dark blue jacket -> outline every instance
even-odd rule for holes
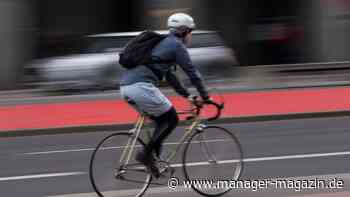
[[[141,82],[149,82],[154,84],[158,84],[159,80],[166,79],[170,85],[174,88],[176,92],[185,97],[189,96],[189,92],[181,83],[173,72],[173,66],[179,65],[184,71],[190,79],[192,84],[196,87],[202,98],[208,98],[208,93],[203,83],[202,77],[197,68],[193,65],[186,47],[181,40],[172,33],[170,33],[167,37],[158,44],[152,51],[152,58],[153,62],[158,62],[146,66],[142,65],[135,67],[135,68],[124,71],[122,75],[120,85],[130,85],[134,83]]]

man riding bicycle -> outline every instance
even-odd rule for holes
[[[191,32],[195,28],[195,24],[193,18],[186,14],[178,13],[170,16],[167,23],[169,30],[169,35],[153,48],[151,55],[152,63],[145,65],[140,65],[124,71],[121,78],[120,87],[121,96],[140,113],[148,115],[155,123],[155,130],[150,141],[145,147],[143,151],[139,152],[136,156],[136,160],[144,164],[151,172],[154,176],[159,177],[159,172],[155,164],[154,154],[159,158],[161,151],[163,142],[176,127],[179,120],[177,113],[171,102],[161,92],[155,85],[164,78],[173,87],[178,94],[190,100],[193,98],[185,87],[181,83],[173,72],[173,67],[178,65],[183,69],[190,79],[191,83],[195,86],[204,101],[209,101],[210,98],[204,84],[201,76],[197,68],[193,65],[188,52],[186,46],[190,44],[192,36]]]

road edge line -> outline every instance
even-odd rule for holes
[[[133,124],[110,124],[108,125],[91,125],[73,126],[52,128],[36,129],[24,129],[4,131],[0,131],[0,138],[9,137],[22,137],[26,136],[47,135],[59,134],[78,133],[94,132],[109,131],[113,131],[126,130],[132,128]],[[350,116],[350,111],[330,111],[328,112],[320,112],[302,113],[286,114],[264,115],[256,116],[234,117],[224,117],[210,123],[211,124],[239,123],[251,122],[274,121],[297,119],[325,118],[340,117],[346,116]],[[188,125],[188,122],[184,121],[180,121],[179,126]]]

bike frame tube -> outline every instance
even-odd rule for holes
[[[174,159],[180,148],[185,142],[186,139],[190,136],[197,126],[201,122],[199,118],[197,117],[196,117],[192,124],[187,128],[186,127],[186,131],[185,133],[180,140],[176,147],[172,152],[170,156],[166,159],[166,163],[167,161],[168,163],[172,160]]]
[[[134,134],[136,133],[136,135],[134,135],[134,137],[129,153],[127,157],[126,163],[127,165],[131,157],[133,151],[135,147],[135,145],[139,136],[145,120],[145,116],[141,116],[140,119],[140,121],[137,128],[135,133]]]
[[[123,152],[121,157],[120,162],[123,165],[127,165],[129,162],[133,151],[137,140],[140,134],[142,128],[145,121],[145,116],[140,116],[137,121],[133,129],[132,130],[133,138],[129,138],[127,144],[127,145]],[[123,163],[122,162],[124,159],[127,154],[127,156],[125,162],[126,163]]]
[[[134,134],[133,137],[135,138],[130,138],[128,141],[126,149],[123,152],[120,160],[121,164],[127,154],[127,157],[123,166],[128,165],[129,162],[136,144],[136,142],[140,134],[145,121],[145,116],[140,116],[138,119],[132,132]],[[176,148],[172,151],[170,155],[165,161],[169,163],[172,160],[174,159],[180,148],[185,142],[187,138],[191,135],[196,128],[201,122],[202,121],[198,118],[200,117],[195,117],[195,119],[189,127],[187,128],[185,133],[181,138],[176,146]]]

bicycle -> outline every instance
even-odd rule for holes
[[[189,110],[179,112],[179,114],[187,114],[186,120],[191,121],[184,134],[178,142],[174,143],[169,143],[177,146],[165,158],[156,160],[161,176],[169,178],[173,176],[177,167],[182,167],[186,180],[208,179],[208,174],[202,178],[204,172],[215,174],[216,181],[223,177],[216,176],[219,171],[228,165],[234,164],[232,174],[225,178],[232,180],[236,180],[240,177],[243,167],[243,155],[241,146],[236,136],[228,130],[219,126],[209,125],[205,123],[215,120],[219,118],[224,107],[223,103],[219,104],[214,102],[206,103],[194,99]],[[147,168],[135,160],[135,149],[142,149],[145,145],[146,138],[150,139],[151,135],[149,131],[143,136],[140,135],[146,120],[146,116],[140,115],[133,129],[128,132],[120,132],[114,133],[104,138],[96,147],[91,157],[89,169],[89,176],[93,188],[99,197],[105,197],[113,193],[112,186],[118,186],[118,188],[127,188],[122,192],[139,197],[143,196],[150,185],[166,185],[163,183],[152,182],[154,178]],[[199,188],[195,185],[191,185],[192,189],[202,195],[207,196],[221,196],[233,188]],[[208,119],[200,119],[201,111],[205,105],[213,105],[216,109],[216,115]],[[183,145],[182,164],[171,164],[179,151]],[[108,168],[113,168],[110,172],[97,173],[96,164],[102,164],[101,170]],[[98,162],[98,156],[109,161],[113,158],[117,159],[117,163]],[[210,145],[216,144],[221,143],[216,149],[209,149]],[[192,168],[199,170],[199,175],[190,176],[197,171]],[[236,156],[223,159],[218,158],[222,156]],[[98,182],[97,178],[101,178],[105,181]],[[209,166],[213,165],[214,169],[208,170]],[[114,138],[118,141],[108,143]],[[106,152],[115,150],[107,156]],[[120,183],[115,183],[111,181],[120,181]],[[202,158],[206,161],[197,161]],[[211,193],[214,190],[219,192]],[[199,146],[199,152],[196,146]],[[213,153],[219,149],[219,152]],[[204,154],[199,156],[200,152]],[[233,151],[238,154],[234,155]],[[205,170],[201,170],[204,166]],[[101,182],[101,186],[97,185]],[[229,142],[227,147],[226,142]],[[222,151],[229,151],[224,153]],[[135,189],[136,186],[140,188]]]

